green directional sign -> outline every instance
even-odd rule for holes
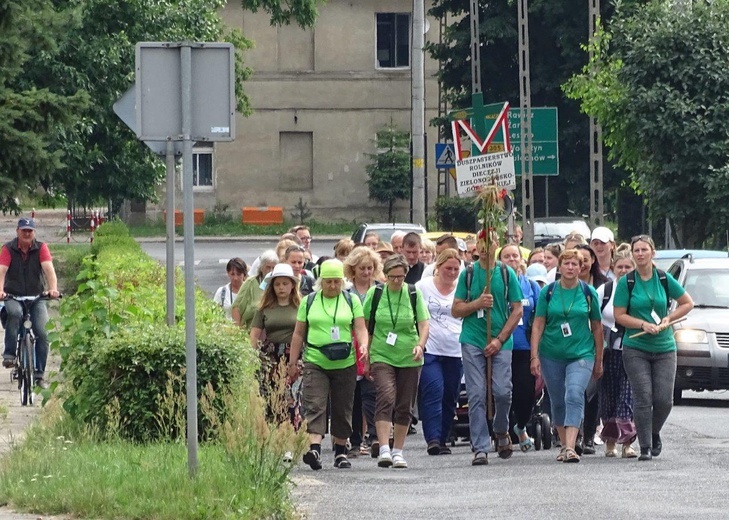
[[[559,174],[558,120],[557,107],[539,107],[531,109],[532,157],[532,174],[538,176],[554,176]],[[511,144],[513,148],[516,175],[522,175],[521,152],[521,121],[519,108],[511,108],[509,112],[509,129]],[[486,113],[486,126],[490,129],[503,104],[493,104],[484,106]],[[496,153],[504,150],[502,133],[498,132],[494,140],[487,150],[491,153]],[[471,108],[451,112],[451,119],[472,118],[474,113]]]

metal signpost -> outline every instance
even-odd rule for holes
[[[183,143],[183,181],[185,304],[188,469],[191,476],[196,475],[198,435],[197,412],[197,369],[195,328],[194,279],[193,161],[192,152],[194,142],[232,141],[235,137],[235,82],[234,49],[232,44],[222,43],[162,42],[141,42],[136,44],[135,82],[136,104],[136,133],[139,140],[168,142],[175,141]],[[174,221],[174,208],[167,216],[168,224]],[[172,147],[165,145],[165,151],[168,157]]]

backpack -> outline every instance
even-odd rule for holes
[[[527,341],[530,341],[533,323],[536,315],[536,309],[539,296],[541,289],[537,283],[533,280],[529,280],[531,291],[534,296],[534,304],[531,308],[529,316],[524,319],[526,337]]]
[[[474,269],[473,264],[468,264],[466,268],[466,277],[465,279],[467,295],[466,296],[466,302],[471,302],[471,295],[470,295],[473,276],[474,274]],[[496,262],[500,267],[501,272],[504,285],[504,297],[507,302],[507,306],[509,304],[508,299],[508,273],[507,266],[501,262]]]
[[[666,309],[670,308],[670,302],[668,284],[666,272],[660,269],[656,268],[660,283],[664,290],[666,298]],[[628,302],[626,310],[626,314],[629,314],[630,306],[630,301],[632,294],[632,292],[636,282],[635,271],[632,271],[626,275],[626,279],[628,291]]]
[[[383,293],[383,285],[376,285],[375,288],[371,305],[371,310],[368,323],[368,333],[371,339],[374,335],[375,319],[376,311]],[[419,329],[417,315],[417,290],[414,284],[407,284],[409,297],[413,313],[416,330],[419,336]]]
[[[609,302],[613,291],[614,282],[615,281],[611,280],[604,284],[604,293],[601,304],[600,309],[602,313]],[[630,288],[629,291],[630,293]]]
[[[588,319],[591,312],[591,307],[592,301],[591,293],[588,284],[579,279],[580,288],[581,287],[587,301],[588,307]],[[547,315],[545,315],[545,322],[548,315],[548,305],[554,292],[557,281],[551,283],[546,287],[547,291],[545,299],[547,304]]]

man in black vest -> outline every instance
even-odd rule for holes
[[[46,244],[36,240],[34,219],[20,218],[16,231],[17,237],[3,245],[0,253],[0,299],[5,298],[6,294],[17,296],[35,296],[44,292],[44,284],[50,297],[57,298],[59,294],[57,287],[57,279],[50,252]],[[43,377],[48,354],[48,338],[46,327],[48,319],[47,309],[44,301],[39,301],[34,306],[31,313],[31,318],[36,339],[36,365],[35,382],[43,388],[47,388],[48,384]],[[14,300],[5,300],[5,309],[7,317],[3,358],[3,367],[12,368],[16,362],[15,356],[18,331],[22,317],[22,305]]]

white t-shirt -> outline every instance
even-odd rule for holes
[[[617,284],[616,280],[612,284],[612,292],[608,301],[601,313],[601,321],[604,326],[615,331],[614,304],[615,291]],[[596,289],[596,291],[598,298],[597,300],[602,307],[606,284],[604,284]],[[614,345],[610,345],[610,349],[621,349],[621,342],[620,338],[616,338]]]
[[[223,307],[226,317],[232,321],[231,308],[233,303],[237,297],[237,293],[233,293],[231,290],[231,284],[229,283],[225,285],[218,288],[215,293],[213,298],[214,302]]]
[[[452,307],[455,294],[455,285],[452,292],[447,295],[441,294],[436,287],[433,276],[420,281],[415,284],[422,293],[430,314],[429,327],[429,335],[425,350],[428,354],[461,358],[461,346],[459,341],[462,325],[462,319],[452,317]]]

